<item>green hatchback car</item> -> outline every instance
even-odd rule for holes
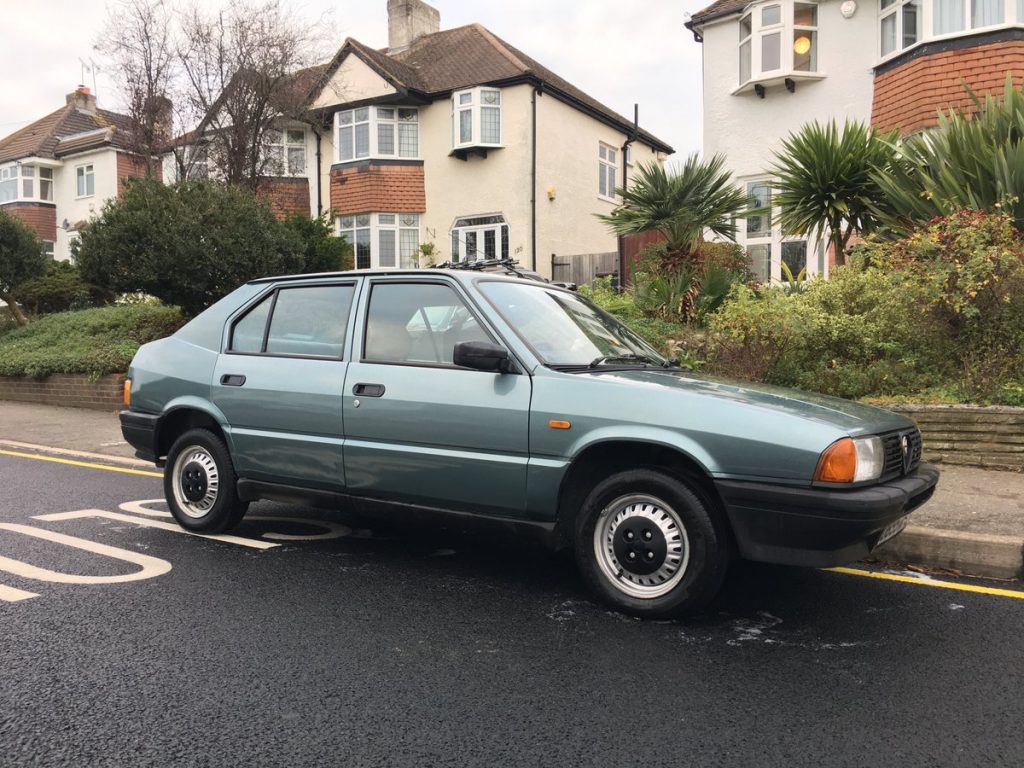
[[[574,292],[520,277],[461,270],[338,273],[267,278],[244,284],[169,337],[141,347],[130,368],[130,407],[121,413],[122,432],[139,456],[163,466],[166,500],[180,526],[197,533],[221,533],[238,524],[252,500],[273,499],[415,521],[445,516],[479,520],[539,535],[552,546],[570,546],[589,589],[616,608],[646,617],[674,616],[701,608],[715,595],[734,556],[775,563],[825,567],[856,560],[904,528],[906,516],[932,495],[938,470],[921,462],[921,436],[913,422],[897,414],[853,402],[783,389],[713,380],[680,370],[617,320]]]

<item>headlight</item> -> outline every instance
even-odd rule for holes
[[[834,443],[821,454],[814,476],[815,481],[838,483],[857,483],[877,479],[881,476],[884,466],[884,453],[881,439],[873,436],[858,438],[842,438]]]

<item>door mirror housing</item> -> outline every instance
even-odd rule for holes
[[[508,351],[504,348],[491,342],[475,341],[465,341],[456,343],[454,347],[453,360],[454,364],[461,367],[484,371],[492,371],[504,373],[511,371],[511,363]]]

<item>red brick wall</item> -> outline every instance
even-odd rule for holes
[[[307,178],[269,177],[261,180],[258,193],[261,197],[268,199],[274,212],[280,219],[289,214],[299,213],[310,216],[310,206],[309,185]]]
[[[123,376],[118,374],[103,377],[93,382],[88,376],[76,374],[56,374],[41,380],[16,377],[0,377],[0,400],[8,400],[71,407],[77,407],[113,411],[123,409]]]
[[[125,179],[130,178],[143,178],[146,174],[146,167],[144,161],[139,156],[123,152],[116,152],[116,169],[118,184],[118,196],[122,192]],[[162,180],[162,163],[154,160],[155,179]]]
[[[356,166],[331,170],[330,202],[333,212],[349,214],[372,212],[394,212],[423,213],[426,209],[424,183],[424,170],[422,164],[376,164],[372,162]]]
[[[40,239],[52,242],[56,241],[56,208],[53,204],[24,202],[26,203],[14,203],[3,206],[5,212],[18,218],[37,234]]]
[[[1015,82],[1019,83],[1024,74],[1024,41],[1003,41],[975,47],[925,55],[875,76],[872,112],[872,123],[881,130],[899,129],[905,132],[937,125],[937,110],[954,107],[968,109],[974,106],[962,85],[966,83],[978,96],[1002,90],[1008,72],[1012,73]]]

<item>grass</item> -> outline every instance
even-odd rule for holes
[[[125,372],[139,345],[172,334],[184,323],[180,311],[174,307],[142,305],[105,307],[40,316],[25,327],[8,328],[0,319],[0,376],[44,378],[54,373],[77,373],[97,377],[107,374]]]

